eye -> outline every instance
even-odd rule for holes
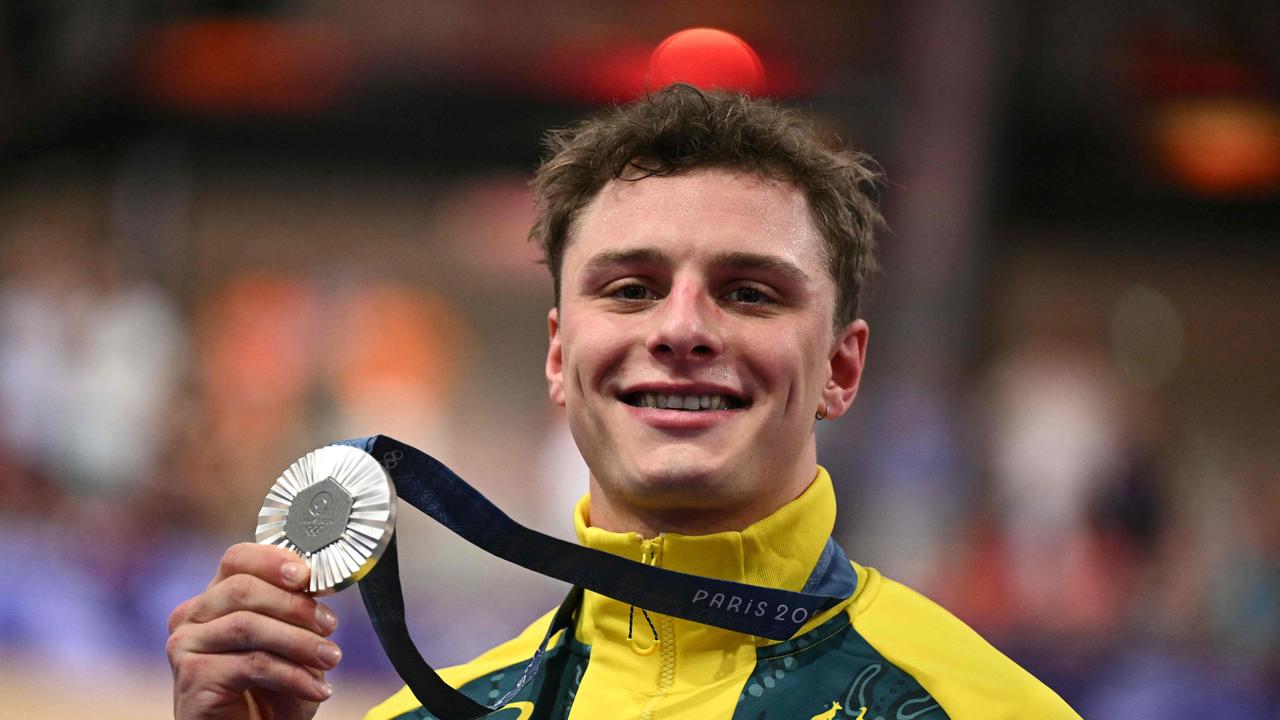
[[[731,291],[725,296],[729,301],[747,304],[763,304],[771,302],[769,296],[762,290],[756,287],[750,286],[742,286]]]
[[[614,298],[630,301],[639,301],[656,299],[657,295],[644,285],[636,283],[631,283],[619,287],[612,292]]]

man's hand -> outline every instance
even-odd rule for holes
[[[301,591],[309,581],[309,567],[296,555],[282,548],[243,542],[228,549],[221,560],[216,576],[205,592],[179,605],[169,617],[168,657],[173,671],[175,718],[179,720],[239,720],[260,717],[265,720],[307,720],[333,691],[325,680],[324,671],[335,667],[341,657],[337,645],[325,639],[338,623],[333,612]]]

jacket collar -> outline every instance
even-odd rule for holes
[[[743,530],[693,536],[667,532],[647,541],[637,533],[616,533],[589,526],[590,500],[589,494],[578,501],[575,511],[575,527],[580,544],[638,561],[689,574],[799,591],[805,586],[834,527],[836,509],[834,491],[829,474],[820,466],[812,483],[799,497]],[[653,632],[638,607],[632,615],[630,606],[587,590],[576,634],[578,640],[591,646],[602,641],[629,642],[628,629],[633,639],[646,633],[651,640]],[[672,627],[681,645],[691,642],[723,643],[735,635],[738,641],[757,642],[753,638],[717,628],[672,618]],[[806,628],[815,626],[842,609],[842,605],[812,619]],[[656,623],[657,614],[648,613]]]

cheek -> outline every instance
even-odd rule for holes
[[[610,374],[619,368],[628,351],[628,345],[617,328],[606,322],[598,321],[584,323],[565,328],[563,351],[563,360],[565,364],[567,391],[580,395],[587,388],[597,386],[608,378]]]
[[[735,344],[745,350],[744,356],[746,361],[751,364],[759,375],[769,380],[772,386],[778,383],[793,384],[799,382],[811,374],[816,350],[813,343],[807,341],[803,335],[796,333],[770,333],[736,338]]]
[[[812,343],[805,343],[799,338],[792,337],[784,340],[780,339],[756,345],[762,350],[752,353],[749,359],[754,373],[771,393],[777,393],[780,399],[787,403],[808,404],[811,395],[816,398],[826,381],[825,347],[821,348]]]

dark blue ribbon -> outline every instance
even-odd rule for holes
[[[570,583],[575,588],[556,614],[540,646],[516,686],[492,706],[480,705],[447,685],[424,660],[408,635],[398,568],[398,554],[394,534],[380,561],[359,584],[372,624],[390,661],[423,706],[441,720],[468,720],[481,717],[505,705],[539,671],[550,637],[571,624],[584,588],[646,610],[774,640],[792,638],[807,621],[852,596],[857,578],[844,551],[830,538],[802,593],[702,577],[655,567],[551,537],[518,524],[443,464],[417,449],[382,435],[338,442],[365,451],[377,459],[390,474],[398,496],[482,550],[535,572]]]

